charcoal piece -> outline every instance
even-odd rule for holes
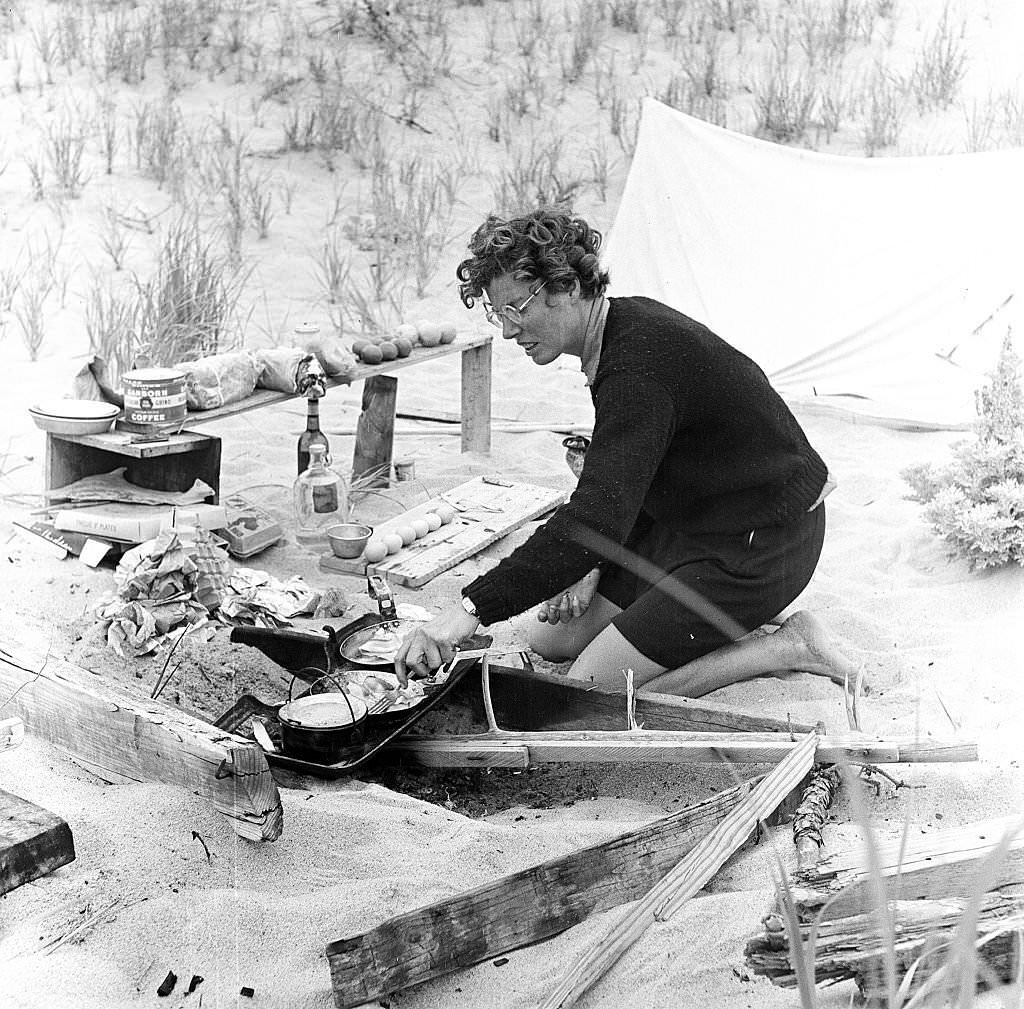
[[[166,997],[171,993],[175,986],[177,978],[173,971],[169,971],[166,977],[157,989],[157,996]]]

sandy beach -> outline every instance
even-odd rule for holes
[[[207,802],[181,789],[159,784],[108,785],[30,734],[21,746],[0,753],[0,787],[64,817],[75,835],[76,861],[0,897],[0,1004],[18,1009],[108,1009],[138,1005],[311,1009],[334,1005],[325,947],[401,913],[635,828],[732,783],[725,768],[636,764],[493,772],[494,800],[483,783],[472,817],[450,798],[428,801],[369,781],[281,777],[285,833],[272,845],[243,842]],[[975,740],[981,753],[978,763],[895,765],[892,780],[862,790],[872,830],[881,839],[918,835],[1024,809],[1019,727],[1024,705],[1018,632],[1024,600],[1024,569],[970,571],[926,525],[900,472],[912,463],[945,461],[962,432],[900,430],[794,408],[798,418],[839,484],[827,501],[828,527],[823,556],[812,582],[791,609],[810,608],[865,671],[873,689],[861,703],[862,728],[871,734]],[[92,179],[77,200],[31,200],[25,151],[34,150],[49,109],[92,94],[88,69],[61,72],[55,85],[34,82],[28,29],[48,5],[29,3],[26,19],[11,23],[0,68],[0,123],[8,134],[0,265],[49,259],[68,271],[67,297],[49,301],[46,338],[34,359],[24,347],[14,310],[5,312],[0,337],[3,439],[0,449],[0,633],[40,641],[103,678],[120,662],[120,676],[151,686],[161,660],[118,661],[90,629],[93,605],[113,587],[112,569],[52,558],[11,526],[40,505],[44,438],[26,411],[34,402],[64,395],[89,353],[84,317],[91,273],[102,265],[96,230],[112,200],[125,212],[171,213],[175,199],[133,168],[127,151],[111,177],[91,146]],[[795,865],[791,833],[784,824],[745,846],[678,915],[652,928],[581,1002],[588,1009],[635,1006],[789,1007],[798,996],[749,973],[742,950],[774,902],[777,865]],[[512,343],[494,345],[492,452],[463,454],[453,427],[398,417],[394,456],[415,462],[415,480],[359,502],[357,515],[380,521],[480,473],[572,490],[560,429],[590,427],[593,408],[576,360],[562,360],[540,370]],[[245,236],[250,312],[244,334],[250,347],[287,342],[296,323],[308,318],[329,330],[338,313],[314,281],[313,255],[325,227],[324,208],[341,193],[354,214],[369,183],[354,167],[331,173],[310,156],[288,150],[271,161],[280,181],[297,183],[288,213],[281,209],[267,241]],[[598,941],[620,912],[598,914],[556,938],[397,994],[386,1004],[404,1009],[461,1009],[539,1005],[575,959]],[[242,492],[291,528],[295,441],[304,424],[304,403],[293,401],[205,426],[223,440],[221,494]],[[468,234],[490,206],[489,180],[483,167],[465,178],[435,277],[423,297],[408,296],[404,318],[455,319],[461,335],[487,331],[482,315],[463,311],[455,290],[454,270]],[[725,688],[708,699],[744,710],[846,730],[842,690],[821,678],[791,672]],[[1013,4],[991,2],[970,24],[973,96],[1014,74],[1022,25]],[[197,75],[181,96],[191,116],[231,107],[257,151],[273,149],[272,115],[260,120],[245,102],[262,78],[251,73],[242,84]],[[325,573],[290,535],[246,564],[282,579],[299,575],[315,589],[342,588],[353,616],[370,608],[363,579]],[[460,375],[457,356],[401,372],[398,413],[457,412]],[[512,549],[536,526],[529,524],[418,589],[400,589],[398,599],[436,613],[468,581]],[[476,49],[461,55],[457,71],[492,89],[504,66],[481,53],[491,20],[525,4],[454,7]],[[331,390],[321,412],[336,461],[352,459],[359,386]],[[605,189],[585,187],[576,207],[604,229],[610,225],[629,161],[620,151]],[[827,851],[851,847],[863,833],[844,794],[824,831]],[[487,156],[486,110],[473,91],[460,95],[467,149]],[[902,5],[907,51],[941,5]],[[144,274],[154,261],[157,240],[133,231],[126,265]],[[162,94],[157,73],[119,96],[122,107]],[[590,93],[572,86],[559,115],[595,114]],[[488,629],[499,646],[521,647],[524,632],[515,621]],[[929,134],[943,150],[963,108],[957,105]],[[848,984],[820,991],[821,1006],[847,1006],[854,989]],[[439,127],[408,150],[443,149],[454,137]],[[257,22],[270,38],[286,12],[270,4]],[[857,128],[852,123],[832,153],[858,154]],[[927,124],[914,120],[903,135],[921,154]],[[170,969],[180,978],[169,999],[154,994]],[[256,653],[234,645],[224,653],[240,668]],[[24,54],[24,89],[13,86],[17,46]],[[616,28],[623,65],[637,43]],[[448,120],[429,102],[419,116],[433,125]],[[312,25],[323,11],[305,3],[295,10]],[[191,996],[184,993],[193,974],[204,979]],[[653,66],[668,59],[651,42]]]

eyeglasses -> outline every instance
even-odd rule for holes
[[[518,306],[509,303],[497,310],[485,301],[484,305],[486,318],[489,323],[497,327],[502,327],[502,317],[514,325],[521,325],[522,317],[525,310],[536,296],[546,287],[546,280]]]

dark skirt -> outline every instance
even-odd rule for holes
[[[807,586],[818,562],[825,534],[825,509],[824,502],[794,522],[781,526],[759,528],[738,534],[708,534],[689,536],[654,525],[626,545],[631,553],[657,567],[664,575],[653,582],[623,567],[612,565],[603,573],[597,591],[624,611],[611,621],[624,637],[645,656],[668,669],[679,667],[759,627],[781,613]],[[695,593],[731,618],[731,628],[721,627],[677,599],[680,594],[690,597]]]

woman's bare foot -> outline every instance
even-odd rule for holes
[[[837,647],[829,634],[818,620],[808,611],[800,610],[789,616],[773,634],[773,638],[784,637],[777,643],[786,645],[786,651],[792,653],[792,669],[826,677],[843,686],[848,680],[852,688],[861,673],[861,692],[869,693],[869,687],[858,665],[844,655]]]

